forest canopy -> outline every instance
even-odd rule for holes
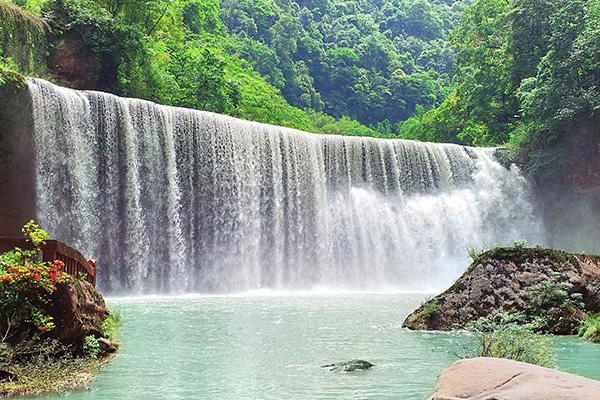
[[[538,150],[550,145],[565,124],[580,118],[597,119],[600,105],[600,3],[594,0],[239,0],[12,0],[15,4],[46,19],[55,36],[75,31],[89,51],[106,61],[107,90],[117,94],[143,98],[171,105],[189,107],[315,132],[401,138],[475,145],[509,145],[532,160]],[[11,65],[8,51],[0,62]],[[538,161],[531,163],[532,169],[545,167]]]

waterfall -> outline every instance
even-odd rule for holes
[[[329,288],[356,290],[421,290],[445,287],[468,266],[467,247],[524,240],[539,242],[542,231],[530,199],[528,183],[516,167],[505,168],[494,157],[495,149],[395,140],[313,134],[231,118],[213,113],[157,105],[146,101],[122,98],[103,93],[62,88],[42,80],[28,80],[33,106],[38,219],[51,235],[78,248],[89,257],[98,258],[100,288],[113,293],[191,292],[226,293],[263,289],[294,290]]]

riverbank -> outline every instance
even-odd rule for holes
[[[96,272],[94,262],[87,260],[77,251],[60,242],[49,240],[48,234],[32,220],[22,227],[24,238],[1,238],[0,243],[0,333],[0,396],[15,396],[67,390],[84,385],[89,382],[98,368],[111,358],[118,348],[116,341],[120,318],[118,314],[109,311],[102,296],[95,288]]]
[[[118,332],[120,325],[120,317],[118,313],[111,313],[102,324],[104,338],[95,341],[89,336],[84,341],[81,351],[66,345],[55,339],[47,338],[34,338],[29,342],[24,342],[3,346],[0,350],[0,397],[35,395],[47,393],[61,393],[72,390],[86,387],[93,379],[98,371],[116,356],[119,345]],[[6,362],[15,358],[18,361]]]
[[[4,397],[38,395],[49,393],[60,393],[86,387],[93,379],[101,368],[113,358],[117,354],[110,354],[98,359],[76,358],[71,358],[64,360],[59,360],[47,361],[43,364],[33,363],[27,363],[23,365],[12,366],[11,370],[20,378],[15,381],[6,381],[0,382],[0,397]]]

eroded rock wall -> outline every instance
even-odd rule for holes
[[[0,88],[0,236],[21,236],[20,227],[30,219],[35,218],[35,173],[32,134],[33,126],[31,106],[31,101],[25,79],[15,74],[5,74],[1,76],[5,82]]]

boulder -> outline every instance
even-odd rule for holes
[[[600,312],[600,257],[580,254],[571,254],[552,249],[512,247],[494,249],[480,255],[467,270],[448,290],[428,301],[406,318],[403,325],[409,329],[424,330],[441,330],[464,329],[479,318],[503,312],[518,312],[533,319],[537,315],[543,314],[546,326],[541,326],[540,330],[556,334],[575,334],[582,321],[586,318],[586,312]],[[562,291],[566,293],[567,302],[551,297]]]
[[[104,337],[104,333],[102,329],[102,325],[108,315],[108,310],[103,298],[92,285],[87,282],[69,276],[67,282],[59,284],[52,297],[52,305],[50,309],[50,314],[53,318],[56,326],[52,331],[52,335],[63,343],[68,344],[81,344],[86,336],[93,335],[99,338]]]
[[[521,362],[496,358],[475,358],[456,362],[442,373],[436,384],[433,395],[427,400],[574,400],[587,400],[600,399],[600,382],[555,370]]]

